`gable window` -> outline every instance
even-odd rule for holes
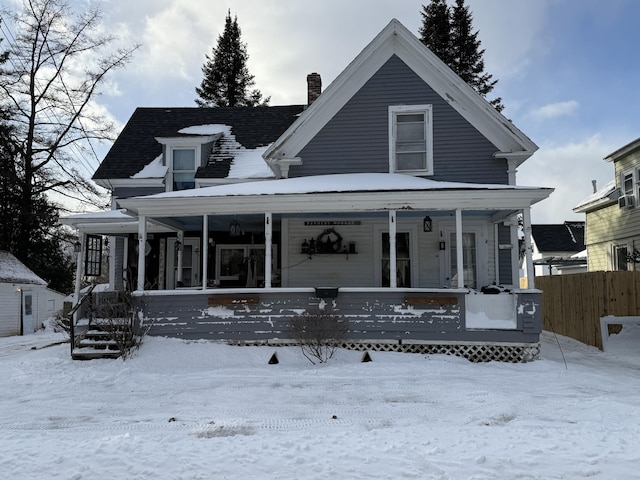
[[[195,149],[191,148],[172,149],[172,190],[175,191],[195,188],[196,159]]]
[[[414,174],[433,174],[432,141],[432,110],[431,105],[389,106],[390,172]]]

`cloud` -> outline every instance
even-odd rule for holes
[[[517,184],[556,188],[553,194],[547,199],[534,206],[532,210],[532,223],[561,223],[565,220],[584,220],[584,214],[576,214],[571,210],[584,199],[593,193],[592,180],[596,180],[598,189],[614,178],[613,166],[603,160],[606,155],[627,143],[628,139],[603,138],[599,135],[594,135],[577,140],[564,143],[552,142],[545,144],[518,170]]]
[[[531,114],[536,120],[542,120],[571,115],[579,108],[579,103],[574,100],[569,100],[545,105],[534,110]]]

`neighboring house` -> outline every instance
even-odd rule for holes
[[[398,21],[392,20],[319,97],[319,75],[308,75],[309,106],[238,108],[137,108],[93,178],[112,191],[114,211],[68,217],[63,221],[87,235],[79,260],[100,250],[101,236],[110,236],[111,286],[119,290],[130,280],[136,295],[144,296],[144,315],[155,320],[150,334],[244,342],[286,342],[288,320],[306,310],[330,306],[349,321],[349,342],[400,350],[410,343],[441,350],[514,351],[522,357],[537,352],[541,327],[539,290],[518,288],[518,214],[522,214],[530,231],[530,206],[549,196],[553,189],[516,186],[515,169],[535,152],[537,146],[449,69]],[[485,295],[479,291],[494,284],[506,287],[507,294]],[[526,257],[532,266],[530,247]]]
[[[575,256],[585,250],[584,237],[585,223],[578,221],[566,221],[562,224],[535,224],[531,226],[531,232],[535,275],[552,275],[565,273],[580,273],[587,271],[587,260],[584,256]]]
[[[5,251],[0,251],[0,303],[2,307],[0,311],[0,337],[7,336],[31,334],[38,330],[47,319],[53,316],[62,309],[64,296],[48,288],[46,282],[38,276],[10,253]]]
[[[614,180],[576,206],[574,212],[586,214],[586,233],[585,240],[588,256],[588,271],[637,270],[640,259],[640,139],[636,139],[603,159],[614,164]]]

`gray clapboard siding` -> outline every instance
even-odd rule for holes
[[[388,105],[433,104],[434,174],[430,179],[479,183],[508,183],[506,163],[493,157],[498,149],[492,144],[415,74],[402,60],[394,56],[366,83],[300,153],[304,165],[291,167],[290,177],[338,173],[373,172],[389,172]]]
[[[290,336],[287,331],[290,319],[308,309],[313,310],[321,306],[331,306],[336,314],[343,316],[349,323],[348,340],[467,341],[510,342],[537,342],[541,326],[539,293],[518,294],[518,330],[464,330],[464,294],[444,291],[435,293],[390,291],[386,292],[340,291],[335,299],[319,300],[311,289],[308,294],[298,292],[253,290],[251,294],[237,295],[239,299],[250,295],[256,298],[255,303],[235,303],[210,305],[211,300],[228,294],[203,292],[186,295],[150,296],[144,299],[144,315],[147,321],[154,321],[150,334],[188,339],[202,339],[226,341],[255,341],[288,340]]]

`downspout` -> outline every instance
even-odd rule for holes
[[[392,210],[393,211],[389,211],[389,238],[390,260],[389,270],[390,280],[390,288],[397,288],[397,269],[396,246],[396,212]]]

